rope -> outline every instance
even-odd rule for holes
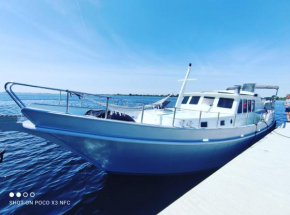
[[[290,139],[290,137],[279,133],[274,130],[271,132],[273,132],[283,137],[288,138]],[[266,124],[269,129],[269,126],[265,121],[261,121],[264,122]]]
[[[272,131],[275,133],[283,137],[288,138],[290,139],[290,137],[285,135],[283,135],[275,131]]]

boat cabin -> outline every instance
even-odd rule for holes
[[[183,93],[182,97],[177,100],[175,108],[169,114],[166,110],[162,111],[147,111],[144,116],[144,122],[150,124],[156,124],[166,126],[172,125],[178,127],[201,128],[212,128],[229,127],[246,126],[254,123],[261,118],[265,111],[265,105],[268,110],[273,108],[273,103],[261,98],[257,93],[255,93],[256,84],[245,84],[242,86],[237,86],[233,88],[228,88],[227,90],[207,91],[201,92]]]
[[[243,94],[243,90],[240,94],[236,94],[232,91],[216,91],[212,92],[188,93],[184,94],[180,107],[182,109],[194,110],[198,111],[211,112],[216,112],[232,114],[246,113],[255,111],[257,109],[263,109],[263,103],[261,98],[255,95]]]

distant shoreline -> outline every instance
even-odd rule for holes
[[[152,97],[165,97],[170,96],[168,95],[170,94],[160,95],[155,94],[157,95],[151,94],[133,94],[129,93],[131,94],[107,94],[107,95],[122,96],[137,96]],[[170,97],[178,97],[178,94],[174,95],[173,93]]]
[[[170,95],[168,94],[163,94],[165,95],[161,94],[160,95],[156,94],[130,94],[132,93],[126,94],[121,94],[117,93],[119,94],[95,94],[101,96],[107,95],[110,96],[134,96],[151,97],[166,97]],[[17,92],[20,94],[45,94],[60,95],[57,93],[45,93],[29,92]],[[179,94],[173,94],[169,97],[178,97]],[[6,94],[6,92],[0,92],[0,94]],[[63,95],[65,94],[64,92]]]
[[[170,95],[168,94],[159,94],[161,95],[155,94],[134,94],[128,93],[130,94],[97,94],[95,95],[104,96],[130,96],[147,97],[166,97]],[[37,93],[29,92],[26,92],[22,93],[18,93],[21,94],[49,94],[58,95],[58,93]],[[277,97],[277,100],[280,101],[286,101],[286,97]],[[180,95],[178,94],[173,94],[169,97],[177,97]],[[270,99],[273,97],[265,97],[265,99]],[[6,94],[6,92],[0,92],[0,94]]]

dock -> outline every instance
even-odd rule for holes
[[[220,169],[189,191],[166,208],[160,212],[161,215],[180,214],[209,215],[255,215],[259,214],[268,215],[281,215],[290,214],[290,123],[285,123],[273,131]]]

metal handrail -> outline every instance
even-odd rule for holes
[[[67,101],[66,105],[67,103],[66,108],[66,114],[68,114],[69,108],[69,92],[67,90]]]
[[[175,106],[174,111],[172,123],[173,128],[174,126],[175,121],[176,113],[177,108]]]
[[[236,119],[237,114],[235,114],[233,123],[233,127],[235,127]]]
[[[208,111],[201,111],[204,113],[211,113],[215,114],[213,113],[219,114],[217,113],[224,114],[230,114],[228,113],[223,112],[219,111],[219,112],[214,111],[216,112]],[[198,112],[201,110],[195,110],[183,108],[178,108],[176,109],[180,110],[184,111],[182,110],[187,111],[194,111]],[[164,110],[166,110],[165,108]]]
[[[109,118],[108,117],[108,109],[109,101],[109,97],[107,97],[106,102],[106,106],[105,115],[105,119]]]
[[[69,96],[73,94],[85,95],[92,96],[97,96],[103,98],[110,98],[112,97],[98,95],[98,94],[87,93],[78,91],[68,90],[56,88],[46,87],[34,85],[25,84],[16,82],[7,82],[4,87],[9,96],[10,96],[21,109],[25,107],[27,106],[21,101],[21,100],[14,92],[12,89],[12,87],[17,85],[22,86],[36,88],[50,90],[54,91],[58,91],[60,94],[59,101],[59,105],[61,101],[61,92],[65,92],[67,93],[66,112],[67,114],[69,110]]]
[[[216,127],[218,128],[219,124],[220,115],[220,111],[218,114]]]
[[[12,87],[17,85],[22,86],[36,88],[42,89],[55,91],[59,92],[59,99],[58,103],[60,106],[61,102],[61,93],[64,92],[67,94],[66,103],[66,114],[70,113],[69,112],[69,99],[71,95],[82,95],[79,97],[84,98],[84,95],[91,96],[95,96],[99,98],[99,99],[102,98],[106,99],[106,105],[105,103],[106,109],[105,116],[106,120],[108,116],[109,104],[109,100],[112,99],[114,103],[114,98],[106,96],[102,96],[98,94],[95,94],[77,91],[70,90],[57,88],[47,87],[35,85],[26,84],[15,82],[7,82],[4,87],[9,96],[10,96],[21,109],[27,106],[21,101],[21,100],[14,92],[12,88]],[[141,102],[137,103],[142,105],[142,115],[144,115],[144,110],[147,105],[144,103],[139,103]],[[127,106],[129,102],[123,99],[117,99],[123,103],[127,102],[126,103]],[[82,98],[81,101],[82,103]]]
[[[61,103],[61,93],[64,92],[67,94],[66,105],[66,114],[70,113],[69,112],[69,104],[70,96],[74,94],[79,95],[83,98],[84,95],[92,96],[96,96],[100,98],[105,98],[106,100],[106,106],[105,119],[109,118],[108,117],[109,103],[109,101],[112,97],[98,95],[98,94],[87,93],[78,91],[67,90],[63,89],[47,87],[40,86],[34,85],[24,84],[16,82],[7,82],[5,85],[5,90],[8,94],[15,102],[21,109],[27,106],[21,101],[21,99],[13,92],[12,87],[17,85],[22,86],[36,88],[50,90],[59,92],[59,106]],[[176,119],[176,115],[178,110],[181,111],[185,110],[186,111],[190,111],[199,112],[198,127],[200,127],[201,120],[203,112],[204,113],[217,113],[218,115],[216,125],[217,129],[219,126],[220,115],[222,114],[226,114],[228,113],[214,112],[202,111],[179,108],[174,107],[176,108],[172,109],[162,109],[165,111],[169,111],[173,112],[172,125],[174,128],[174,124]],[[143,103],[142,107],[141,118],[141,123],[143,123],[143,120],[145,108],[146,105]],[[234,117],[233,127],[235,127],[237,114],[235,114]],[[249,113],[247,113],[246,122],[246,126],[248,121]],[[261,113],[259,121],[261,121],[262,115]],[[256,120],[256,114],[255,116],[254,123]],[[123,102],[125,100],[119,99]]]
[[[144,112],[145,106],[143,103],[142,110],[142,111],[141,115],[142,113],[141,118],[141,123],[143,123]]]
[[[195,112],[199,112],[199,117],[196,119],[198,119],[198,123],[197,125],[199,129],[200,127],[203,112],[204,113],[215,113],[219,114],[217,116],[216,126],[214,127],[218,128],[219,127],[219,123],[221,115],[221,114],[225,114],[227,113],[217,112],[212,112],[204,111],[192,110],[179,108],[175,108],[172,110],[169,111],[173,111],[173,116],[172,125],[174,128],[174,123],[176,119],[177,112],[178,110],[180,111],[185,110]],[[237,116],[240,114],[235,114],[233,115],[234,119],[232,123],[233,127],[235,127]],[[245,119],[245,125],[248,125],[249,113],[247,113]],[[254,118],[256,118],[256,112],[252,112],[255,116]],[[261,115],[263,115],[264,114],[260,114],[260,120],[258,121],[261,121]],[[241,113],[242,116],[245,113]],[[255,121],[257,119],[254,119],[254,123]]]

